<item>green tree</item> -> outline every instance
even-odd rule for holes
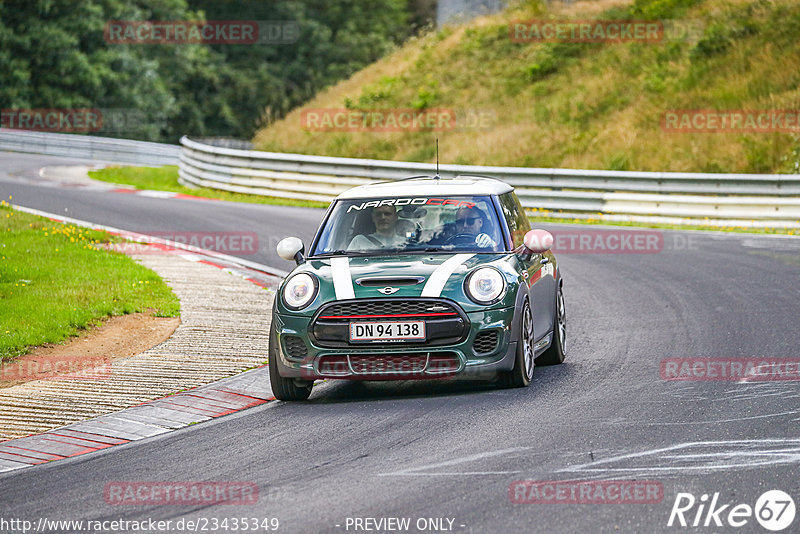
[[[250,137],[261,123],[279,117],[312,97],[317,91],[346,77],[385,54],[408,35],[406,0],[375,0],[371,2],[352,0],[243,0],[238,2],[207,0],[0,0],[0,108],[102,108],[138,117],[135,131],[119,131],[120,136],[176,142],[181,135]],[[298,41],[287,44],[227,45],[149,44],[109,44],[103,36],[107,22],[115,20],[232,20],[293,21],[299,29]]]

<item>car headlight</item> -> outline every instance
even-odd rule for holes
[[[482,267],[471,273],[467,279],[465,285],[467,295],[474,301],[479,304],[490,304],[499,300],[504,294],[506,287],[505,279],[499,271],[490,267]]]
[[[307,273],[299,273],[288,280],[284,286],[283,295],[283,301],[287,308],[297,311],[309,305],[314,299],[318,290],[318,283],[315,277]]]

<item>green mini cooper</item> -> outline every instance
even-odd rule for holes
[[[269,373],[273,393],[278,400],[307,400],[316,379],[412,380],[471,375],[496,380],[505,387],[527,386],[532,379],[534,364],[559,364],[565,359],[566,321],[561,274],[551,250],[553,236],[544,230],[533,230],[511,185],[490,178],[463,176],[452,179],[417,177],[401,181],[360,186],[341,194],[332,202],[306,256],[302,240],[292,237],[282,240],[277,247],[279,256],[298,264],[280,285],[274,305],[269,348]]]

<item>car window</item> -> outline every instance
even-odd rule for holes
[[[500,196],[500,205],[510,230],[513,246],[514,249],[523,244],[525,234],[531,229],[530,222],[518,198],[513,192],[509,192]]]
[[[496,252],[505,249],[499,222],[490,196],[455,196],[444,198],[416,197],[402,198],[371,198],[337,201],[320,233],[312,255],[326,254],[423,251],[430,252],[444,251]]]

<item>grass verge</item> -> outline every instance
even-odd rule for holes
[[[435,139],[439,137],[442,163],[561,168],[696,172],[800,173],[800,133],[797,128],[720,128],[711,133],[692,128],[665,129],[666,113],[687,110],[741,111],[746,110],[797,110],[800,82],[800,4],[795,0],[616,0],[561,2],[519,0],[502,13],[480,17],[460,26],[445,26],[407,43],[403,48],[316,95],[311,101],[259,131],[253,141],[257,149],[278,152],[409,161],[433,162],[436,156]],[[515,42],[510,31],[516,21],[591,21],[596,20],[661,21],[668,30],[658,42]],[[438,131],[422,128],[369,129],[315,128],[306,118],[322,111],[343,109],[353,112],[375,110],[451,110],[457,117],[452,127]]]
[[[150,167],[109,167],[89,172],[90,177],[97,180],[123,185],[128,185],[138,189],[166,191],[201,197],[228,201],[319,208],[327,208],[329,203],[307,200],[300,200],[261,196],[217,190],[208,188],[191,188],[181,185],[178,180],[178,166],[165,166],[156,168]]]
[[[46,219],[13,210],[5,200],[0,205],[0,361],[10,360],[26,353],[31,346],[61,342],[88,327],[98,324],[105,317],[148,311],[157,316],[179,316],[180,303],[172,291],[157,274],[123,254],[99,249],[98,245],[115,241],[114,237],[104,232],[56,223]]]

